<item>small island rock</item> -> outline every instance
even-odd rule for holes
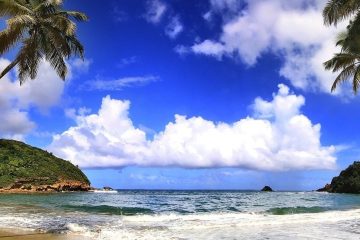
[[[263,187],[261,191],[266,192],[272,192],[273,190],[270,186],[266,186],[264,187]]]

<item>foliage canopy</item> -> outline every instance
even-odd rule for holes
[[[7,28],[0,32],[0,56],[19,43],[22,43],[18,52],[15,58],[0,74],[0,78],[7,74],[13,67],[18,66],[18,77],[21,84],[28,78],[32,79],[36,78],[40,61],[44,59],[49,62],[56,71],[60,78],[64,80],[67,74],[67,68],[65,60],[74,55],[83,59],[84,55],[84,49],[76,35],[76,24],[71,20],[84,21],[88,20],[87,16],[83,13],[75,11],[66,11],[62,9],[62,0],[0,0],[0,17],[7,17]]]
[[[60,180],[66,180],[79,181],[87,184],[91,184],[85,174],[78,168],[68,161],[63,160],[54,156],[48,152],[28,145],[19,141],[0,139],[0,187],[6,187],[21,179],[33,180],[35,185],[50,185],[55,183]]]

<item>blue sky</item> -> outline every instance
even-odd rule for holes
[[[352,95],[346,83],[335,94],[329,91],[334,75],[323,70],[322,63],[335,53],[334,38],[346,23],[336,29],[323,26],[321,12],[326,1],[304,0],[296,1],[274,0],[270,1],[220,0],[187,1],[181,0],[149,0],[87,1],[74,0],[65,2],[65,8],[80,10],[88,14],[90,21],[78,25],[78,34],[86,49],[85,63],[73,58],[67,61],[71,70],[66,83],[61,82],[46,63],[42,64],[38,78],[19,87],[14,72],[0,81],[0,105],[2,126],[0,132],[1,137],[19,139],[48,150],[79,165],[89,177],[94,186],[110,185],[117,188],[168,189],[259,189],[265,184],[281,190],[293,189],[310,190],[321,187],[342,169],[359,158],[357,126],[360,115],[358,97]],[[13,51],[0,58],[1,69],[15,55]]]

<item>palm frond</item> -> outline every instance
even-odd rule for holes
[[[49,0],[44,0],[35,6],[34,7],[34,12],[39,15],[46,16],[44,15],[49,15],[57,13],[59,10],[59,6],[57,3],[57,1]]]
[[[24,5],[17,1],[11,0],[0,0],[0,17],[7,16],[13,16],[21,14],[31,14],[32,12],[31,10]]]
[[[61,79],[65,80],[67,72],[67,67],[62,54],[54,46],[50,52],[46,52],[45,55],[46,60],[47,60],[56,71],[58,75]]]
[[[14,25],[28,25],[35,24],[36,22],[34,18],[30,15],[26,14],[21,14],[23,15],[17,15],[7,20],[7,24],[10,28]]]
[[[38,67],[41,57],[41,55],[38,50],[37,34],[34,34],[34,35],[24,41],[23,47],[21,48],[17,57],[19,60],[18,64],[19,66],[19,70],[18,76],[20,83],[22,85],[29,76],[32,80],[33,79],[37,76]]]
[[[59,11],[58,14],[61,15],[62,15],[68,18],[72,18],[76,20],[77,21],[88,21],[88,16],[85,14],[81,12],[75,11]]]
[[[347,67],[347,66],[352,65],[360,58],[360,55],[349,53],[338,53],[331,59],[325,62],[324,65],[325,69],[328,70],[332,70],[332,72],[336,72]]]
[[[23,33],[24,29],[22,26],[17,26],[19,27],[15,27],[9,28],[1,32],[0,33],[0,54],[4,54],[6,52],[22,38]]]
[[[344,41],[347,37],[348,35],[347,31],[343,31],[339,33],[336,37],[336,46],[342,46]]]
[[[0,78],[16,66],[19,66],[18,72],[20,83],[22,83],[28,78],[34,79],[38,72],[38,67],[40,62],[43,57],[47,60],[56,71],[60,78],[65,79],[67,72],[67,68],[65,60],[73,55],[84,58],[84,49],[81,43],[76,37],[76,25],[74,21],[84,21],[88,20],[87,16],[83,13],[75,11],[68,11],[62,10],[63,0],[0,0],[0,16],[6,16],[10,17],[7,22],[7,29],[0,33],[0,54],[4,53],[17,43],[21,41],[22,45],[14,61],[0,73]]]
[[[76,31],[76,24],[69,19],[61,15],[55,15],[51,16],[48,23],[52,23],[50,24],[57,28],[63,33],[67,35],[74,35]]]
[[[357,66],[356,69],[355,73],[353,77],[353,91],[356,95],[357,93],[359,88],[360,82],[360,66]]]
[[[356,70],[356,66],[355,65],[351,65],[347,67],[337,76],[337,77],[333,83],[331,90],[332,92],[335,91],[335,90],[339,84],[347,80],[354,74],[355,74]]]
[[[349,17],[358,11],[360,7],[360,1],[354,0],[329,0],[326,5],[323,11],[323,16],[325,25],[332,25],[332,24],[336,26],[339,22]]]
[[[61,0],[51,0],[52,4],[57,6],[61,6],[63,3],[63,1]]]
[[[17,58],[7,66],[0,74],[0,79],[4,77],[7,73],[17,65],[19,61],[19,58]]]
[[[66,39],[71,49],[71,50],[75,56],[79,56],[82,59],[84,59],[84,48],[82,44],[79,42],[75,36],[66,36]]]
[[[343,51],[355,52],[360,53],[360,12],[358,12],[350,23],[347,28],[346,36],[342,42],[341,46]]]
[[[64,57],[69,58],[72,53],[71,49],[65,37],[65,35],[56,28],[49,24],[48,25],[44,25],[44,26],[41,31],[41,36],[42,48],[44,53],[48,52],[52,50],[52,48],[57,48],[62,54]]]

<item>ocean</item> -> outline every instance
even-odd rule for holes
[[[81,236],[91,239],[262,239],[360,239],[360,195],[333,194],[313,192],[268,192],[246,191],[189,191],[119,190],[118,193],[67,193],[45,194],[0,194],[0,228],[13,228],[55,233],[63,233],[72,236]]]

